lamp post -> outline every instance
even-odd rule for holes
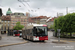
[[[2,26],[1,22],[1,18],[0,20],[0,41],[2,39],[1,34],[1,29]]]

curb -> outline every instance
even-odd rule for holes
[[[0,45],[0,47],[4,47],[8,46],[17,45],[27,43],[27,41],[23,42],[17,43],[8,44]]]
[[[71,41],[65,40],[61,40],[59,41],[66,42],[75,42],[75,41]],[[57,41],[59,40],[55,40],[53,41]]]

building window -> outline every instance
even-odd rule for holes
[[[2,22],[3,22],[3,21],[2,20]]]
[[[14,26],[14,23],[13,24]]]
[[[13,14],[16,15],[16,13]]]
[[[5,25],[6,27],[6,24]]]
[[[17,14],[20,15],[20,13]]]
[[[24,21],[25,23],[25,18]]]
[[[5,20],[5,22],[6,22],[6,21]]]
[[[6,31],[6,26],[5,29]]]
[[[9,24],[8,25],[9,27]]]
[[[2,25],[2,29],[3,31],[3,27]]]
[[[8,22],[9,24],[9,21]]]

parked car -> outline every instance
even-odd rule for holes
[[[20,33],[19,37],[22,37],[22,33]]]
[[[20,35],[18,36],[21,37],[22,37],[22,30],[19,30]]]

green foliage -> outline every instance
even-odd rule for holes
[[[15,27],[14,25],[14,30],[22,30],[23,27],[24,29],[24,26],[19,23],[21,22],[17,22],[16,25]]]
[[[57,19],[54,19],[54,29],[56,33],[57,31]]]
[[[54,20],[54,27],[56,33],[57,31],[57,29],[61,29],[61,32],[64,33],[64,32],[69,33],[75,32],[75,13],[71,13],[73,14],[68,14],[64,16],[59,17]]]
[[[52,25],[51,24],[50,29],[54,29],[54,25]]]

